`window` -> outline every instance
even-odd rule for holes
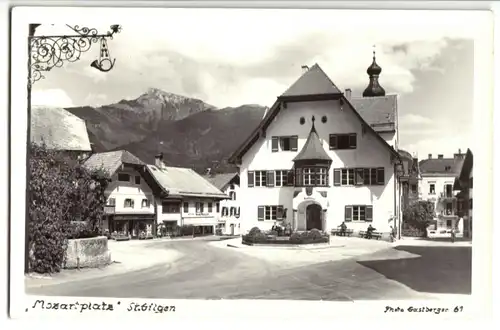
[[[150,207],[150,203],[149,199],[143,199],[141,205],[142,208],[148,208]]]
[[[445,171],[450,171],[451,170],[451,166],[445,166]]]
[[[273,220],[278,221],[283,220],[283,210],[284,210],[282,205],[270,205],[266,206],[258,206],[258,221],[271,220]]]
[[[210,202],[208,204],[208,213],[212,213],[213,211],[213,204],[214,203]]]
[[[334,169],[334,185],[337,186],[364,185],[385,185],[385,169],[382,167],[378,168],[352,168]]]
[[[233,191],[232,190],[229,194],[230,199],[232,200],[236,200],[236,193]]]
[[[183,202],[183,211],[184,213],[188,213],[189,211],[189,202]]]
[[[472,176],[469,180],[469,188],[472,189],[473,189],[473,180]]]
[[[429,194],[435,194],[435,184],[433,183],[432,182],[429,186]]]
[[[330,150],[356,149],[357,145],[357,137],[356,133],[353,133],[349,134],[330,134],[329,139]]]
[[[448,197],[452,197],[453,185],[451,184],[446,184],[445,187],[445,196]]]
[[[446,203],[446,215],[452,215],[452,203]]]
[[[452,227],[452,220],[446,220],[446,225],[447,229],[451,229]]]
[[[273,136],[271,140],[272,146],[272,152],[285,151],[297,151],[298,149],[298,136]]]
[[[116,204],[116,199],[114,198],[109,198],[107,201],[107,206],[115,206]]]
[[[373,207],[369,205],[349,205],[345,206],[345,216],[344,220],[345,222],[358,221],[358,222],[363,221],[369,222],[373,221]]]
[[[135,176],[135,184],[140,185],[141,181],[141,177],[139,176]]]
[[[325,167],[314,167],[312,168],[303,168],[302,171],[302,184],[305,186],[327,186],[328,181],[327,168]]]
[[[118,181],[125,182],[129,182],[130,180],[130,175],[125,173],[118,173]]]
[[[134,200],[132,199],[125,199],[124,202],[124,208],[134,208]]]
[[[469,209],[472,210],[473,208],[473,199],[471,199],[473,198],[469,199]]]
[[[276,177],[275,182],[275,186],[277,187],[286,186],[288,182],[288,171],[286,170],[278,170],[274,172]]]
[[[255,171],[255,186],[258,187],[266,187],[267,185],[267,172],[265,171]]]
[[[235,186],[232,182],[230,185],[230,189],[233,190],[235,189]]]
[[[216,213],[219,213],[220,211],[220,202],[216,202]]]
[[[416,184],[412,184],[411,187],[411,192],[413,193],[417,193],[417,185]]]
[[[228,208],[226,207],[222,207],[222,216],[224,217],[228,216],[229,212],[228,214]]]
[[[175,213],[180,213],[180,202],[163,202],[162,205],[162,213],[170,213],[168,214]]]
[[[202,202],[196,202],[196,214],[203,214],[204,210],[204,203]]]
[[[230,216],[235,216],[236,214],[236,207],[231,207],[230,210]]]

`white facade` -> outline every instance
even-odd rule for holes
[[[218,215],[217,210],[219,201],[214,199],[204,198],[185,197],[181,199],[156,199],[157,211],[157,220],[158,224],[165,222],[169,222],[172,225],[185,226],[189,225],[198,226],[216,226],[218,222]]]
[[[241,231],[240,216],[240,206],[239,201],[241,200],[240,195],[241,191],[238,184],[232,183],[234,184],[228,184],[224,190],[223,188],[223,193],[229,196],[229,199],[223,200],[220,203],[220,211],[219,216],[220,228],[222,229],[222,233],[228,235],[240,235]]]
[[[114,207],[114,214],[116,218],[122,215],[154,215],[155,211],[154,206],[154,197],[151,189],[143,179],[138,171],[128,168],[124,168],[123,170],[119,170],[112,176],[112,180],[109,184],[105,192],[108,207]],[[130,231],[132,236],[138,235],[138,228],[128,228],[130,225],[125,221],[115,221],[114,230],[119,231]],[[148,222],[143,229],[149,234],[152,234],[152,223]],[[107,218],[103,222],[104,228],[108,228]]]
[[[262,229],[270,229],[276,220],[258,220],[258,206],[278,205],[283,207],[284,215],[288,221],[298,219],[302,216],[308,204],[314,203],[320,205],[323,213],[323,230],[329,231],[339,226],[345,220],[345,207],[353,205],[358,206],[372,206],[372,221],[351,221],[347,223],[348,228],[355,230],[365,230],[370,223],[378,231],[387,232],[394,223],[391,219],[399,214],[398,195],[398,188],[395,180],[393,159],[390,150],[371,132],[364,131],[360,119],[345,105],[342,109],[338,101],[312,101],[308,102],[289,102],[287,108],[280,111],[263,136],[242,156],[240,168],[240,198],[242,219],[241,228],[244,233],[256,226]],[[315,127],[324,149],[332,160],[329,172],[328,187],[315,187],[311,196],[306,195],[305,188],[295,187],[248,187],[248,171],[265,171],[288,170],[293,168],[293,159],[303,147],[311,130],[311,117],[316,117]],[[384,184],[376,185],[367,185],[333,186],[334,170],[342,168],[384,168]],[[358,146],[354,149],[329,150],[329,134],[356,133]],[[298,151],[288,151],[272,152],[271,143],[272,136],[294,136],[298,136]],[[385,137],[389,142],[396,138],[396,134],[389,134]],[[305,124],[300,124],[300,117],[305,117]],[[321,119],[324,115],[327,119],[325,124]]]

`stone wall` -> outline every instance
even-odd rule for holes
[[[68,246],[66,252],[66,261],[63,267],[67,269],[74,268],[96,268],[105,266],[111,263],[111,253],[108,249],[108,239],[104,236],[99,236],[99,237],[80,239],[72,239],[68,240]]]

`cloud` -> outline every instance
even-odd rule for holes
[[[31,103],[35,106],[62,107],[63,108],[75,106],[74,105],[72,100],[63,89],[49,89],[47,90],[36,90],[32,91],[32,96],[31,94],[32,99]]]
[[[473,32],[463,26],[465,15],[444,13],[386,12],[364,12],[321,10],[248,10],[226,9],[155,9],[124,10],[113,14],[121,18],[124,30],[108,43],[111,55],[118,60],[116,66],[110,73],[102,73],[88,66],[98,55],[98,45],[82,56],[79,62],[73,63],[69,72],[60,71],[57,78],[61,86],[68,85],[68,89],[77,88],[68,83],[77,79],[91,80],[92,93],[106,93],[110,99],[122,99],[124,95],[138,95],[151,86],[201,99],[218,107],[237,106],[246,103],[271,104],[301,73],[301,65],[318,62],[339,87],[360,90],[369,82],[365,71],[371,62],[372,45],[377,44],[377,61],[382,67],[381,83],[388,92],[412,93],[415,83],[415,70],[439,70],[434,61],[448,44],[448,38],[472,38]],[[60,34],[69,31],[64,25],[42,25],[36,32],[40,34]],[[94,22],[105,21],[109,16],[89,12]],[[109,24],[92,24],[100,31],[107,31]],[[88,12],[83,9],[82,18]],[[85,101],[83,96],[77,103]]]
[[[401,116],[400,119],[400,125],[403,126],[424,125],[429,125],[433,124],[433,123],[432,119],[417,114],[413,114],[409,113],[411,114],[406,114]]]
[[[419,140],[413,143],[401,143],[400,147],[413,153],[417,153],[419,158],[426,158],[428,153],[435,154],[442,154],[446,157],[451,157],[460,149],[463,151],[470,147],[473,141],[470,135],[466,134],[456,136],[442,135],[437,134],[431,137]]]
[[[85,104],[91,106],[96,107],[108,104],[108,99],[106,95],[101,93],[102,94],[98,94],[90,93],[85,99]]]

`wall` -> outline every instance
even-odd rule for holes
[[[281,111],[266,131],[266,137],[262,137],[253,145],[242,159],[242,163],[240,167],[241,203],[241,225],[244,232],[255,226],[269,230],[275,221],[257,221],[257,205],[282,205],[288,209],[287,219],[291,219],[293,215],[292,203],[294,191],[294,187],[259,187],[247,188],[247,171],[265,170],[291,169],[293,165],[293,159],[304,145],[311,129],[311,115],[316,116],[315,126],[325,150],[333,160],[329,175],[330,188],[318,188],[318,190],[327,190],[329,203],[327,218],[327,229],[337,227],[344,219],[344,205],[362,204],[373,205],[373,226],[382,231],[388,230],[390,224],[388,220],[394,215],[395,198],[394,171],[389,150],[371,133],[362,134],[362,124],[351,110],[345,107],[341,110],[338,101],[320,101],[314,102],[289,103],[287,108]],[[333,169],[344,167],[385,167],[385,186],[369,186],[339,187],[333,186]],[[357,133],[357,149],[352,150],[329,150],[328,140],[331,133]],[[298,152],[271,152],[271,136],[298,135]],[[366,229],[368,223],[353,223],[351,227]],[[322,115],[327,115],[327,123],[321,123]],[[302,116],[307,120],[302,126],[299,121]]]
[[[163,213],[162,202],[162,200],[158,199],[156,200],[157,208],[157,219],[158,223],[162,223],[164,221],[176,221],[178,226],[187,225],[216,225],[217,223],[218,215],[216,211],[216,204],[217,200],[208,198],[184,198],[175,200],[164,199],[163,201],[180,202],[180,213]],[[196,202],[204,202],[204,212],[201,214],[196,214]],[[183,203],[188,202],[188,212],[184,212]],[[212,211],[208,213],[208,203],[212,202]]]
[[[453,185],[455,177],[451,176],[425,176],[425,174],[422,174],[422,179],[420,183],[419,188],[421,192],[421,198],[424,200],[434,200],[435,209],[437,206],[437,202],[440,196],[444,192],[444,187],[447,183]],[[435,194],[430,194],[430,187],[431,183],[435,183]]]
[[[231,226],[233,226],[235,235],[239,235],[240,233],[241,226],[240,222],[240,218],[236,217],[235,215],[231,216],[230,211],[231,207],[235,207],[236,209],[240,207],[240,202],[241,198],[240,193],[241,192],[239,184],[233,184],[232,190],[230,185],[228,184],[226,188],[223,191],[223,193],[229,196],[231,192],[235,192],[236,200],[227,199],[220,202],[220,212],[218,215],[219,219],[219,223],[225,223],[223,234],[231,234]],[[222,210],[225,206],[228,210],[228,216],[222,216]],[[241,215],[241,208],[240,210],[240,217]]]
[[[68,269],[71,268],[96,268],[111,264],[111,254],[108,248],[108,239],[105,237],[94,237],[96,238],[74,239],[68,240],[68,246],[66,252],[66,261],[63,267]]]
[[[154,214],[154,200],[151,188],[145,182],[141,176],[140,184],[135,184],[135,176],[140,176],[140,173],[131,169],[125,169],[122,171],[117,171],[112,177],[112,181],[107,188],[105,193],[108,199],[111,198],[115,198],[115,213],[125,213],[129,214],[138,213],[149,213]],[[130,175],[130,181],[126,182],[118,181],[118,173],[126,173]],[[124,207],[124,203],[126,199],[134,199],[134,208]],[[147,198],[150,202],[150,206],[145,208],[142,207],[142,200]]]

